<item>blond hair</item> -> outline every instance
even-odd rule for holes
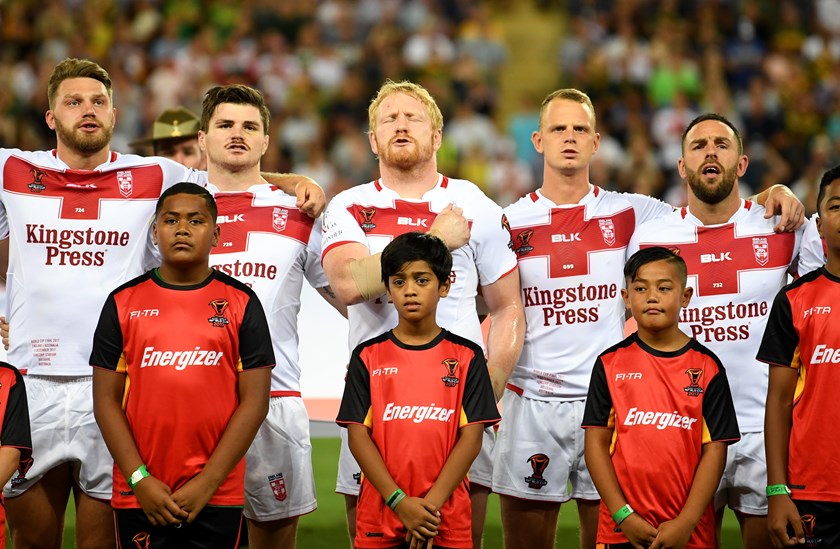
[[[591,113],[593,129],[595,128],[596,120],[595,110],[591,100],[586,93],[574,88],[559,89],[551,93],[543,100],[540,111],[539,124],[541,129],[545,112],[552,101],[556,99],[567,100],[579,103],[587,106]]]
[[[112,101],[112,82],[107,71],[97,64],[87,59],[66,58],[53,69],[48,82],[48,97],[49,109],[53,109],[60,84],[65,80],[75,78],[91,78],[102,83],[106,89],[109,97]]]
[[[370,132],[375,132],[376,128],[376,117],[379,106],[387,97],[397,93],[403,93],[412,97],[421,102],[425,110],[431,121],[433,131],[441,130],[443,127],[443,117],[441,112],[434,99],[425,88],[417,84],[407,81],[395,82],[389,79],[383,84],[370,104],[368,111]]]

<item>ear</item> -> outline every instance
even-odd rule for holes
[[[369,131],[368,134],[369,141],[372,152],[376,155],[379,155],[378,146],[378,144],[376,140],[376,137],[373,131]]]
[[[683,289],[683,293],[681,301],[681,307],[683,308],[687,307],[693,294],[693,287],[686,287]]]
[[[442,130],[438,129],[433,132],[433,151],[438,151],[442,143]]]
[[[626,310],[630,310],[630,304],[629,295],[628,291],[624,288],[622,288],[621,291],[621,295],[625,305]]]
[[[687,176],[683,158],[681,157],[678,161],[678,167],[677,165],[679,175],[681,179],[686,180]]]
[[[440,283],[439,294],[441,298],[446,298],[451,288],[451,283],[449,278],[447,278],[441,285]]]
[[[264,137],[264,141],[263,143],[261,156],[265,154],[267,150],[269,143],[269,135],[265,133]]]
[[[153,242],[156,246],[160,243],[158,243],[157,224],[155,221],[152,226],[153,238]]]
[[[593,154],[597,153],[599,149],[600,143],[600,133],[597,132],[593,135],[595,135],[594,140],[594,145]]]
[[[206,140],[206,134],[203,130],[199,130],[199,131],[197,135],[199,147],[202,152],[206,152],[207,148],[205,138]]]
[[[56,129],[55,122],[55,118],[52,110],[47,110],[45,114],[45,119],[48,126],[51,130],[55,130]]]
[[[220,239],[220,226],[216,225],[214,232],[212,243],[212,247],[216,247],[219,243]]]
[[[543,154],[544,152],[542,145],[542,139],[540,131],[534,131],[531,136],[531,140],[533,145],[535,149],[539,154]]]
[[[819,237],[824,240],[824,236],[822,230],[822,226],[821,219],[818,215],[816,218],[816,225]]]
[[[741,155],[738,160],[737,167],[737,175],[740,179],[745,173],[749,163],[747,155]]]

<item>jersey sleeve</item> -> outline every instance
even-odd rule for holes
[[[501,418],[498,411],[486,361],[479,347],[470,362],[467,372],[462,403],[462,412],[459,427],[476,423],[483,423],[491,425],[499,422]]]
[[[355,242],[368,246],[365,234],[348,209],[349,205],[349,197],[344,193],[340,193],[332,199],[327,207],[323,217],[322,240],[322,257],[338,245]]]
[[[241,364],[240,371],[256,368],[267,367],[273,367],[276,363],[268,325],[262,305],[256,295],[252,293],[243,315],[243,320],[239,330],[239,352]]]
[[[593,427],[612,428],[614,425],[614,411],[613,404],[609,390],[603,360],[599,357],[596,361],[592,371],[582,424],[583,428]]]
[[[623,195],[631,204],[634,210],[636,217],[636,225],[637,227],[646,222],[664,217],[672,212],[674,207],[662,201],[652,197],[634,193],[624,193]]]
[[[114,294],[110,294],[104,305],[94,334],[93,345],[90,360],[90,365],[123,373],[127,372],[124,355],[123,335],[119,320],[118,311]]]
[[[322,243],[322,220],[319,218],[314,222],[308,243],[304,252],[304,275],[311,286],[316,289],[325,287],[329,284],[320,262]]]
[[[765,330],[756,356],[757,360],[773,365],[788,366],[797,368],[801,365],[798,359],[799,341],[799,336],[793,321],[790,301],[784,288],[776,296],[768,318]]]
[[[4,364],[3,367],[14,369],[15,377],[15,382],[9,390],[0,436],[0,443],[5,447],[13,447],[21,450],[21,462],[25,462],[31,454],[31,436],[27,396],[23,376],[13,367]]]
[[[704,426],[702,443],[721,441],[730,444],[740,440],[740,433],[729,386],[725,371],[719,364],[718,372],[708,384],[705,390],[702,410]]]
[[[805,227],[803,233],[797,270],[797,273],[800,277],[824,265],[826,260],[824,242],[820,236],[817,227],[817,216],[816,214],[809,219]]]
[[[346,427],[349,423],[363,424],[370,427],[371,423],[368,416],[371,406],[370,381],[369,372],[361,357],[357,348],[350,357],[344,391],[336,421],[340,425]]]
[[[501,208],[482,194],[476,202],[480,205],[476,210],[478,214],[474,220],[471,229],[470,245],[474,248],[476,266],[479,277],[479,285],[484,286],[492,284],[514,270],[517,265],[517,259],[512,249],[511,237]]]

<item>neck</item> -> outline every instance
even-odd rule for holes
[[[190,286],[199,284],[205,280],[211,274],[212,270],[207,263],[188,267],[171,265],[164,262],[156,271],[160,279],[169,284],[179,286]]]
[[[393,329],[394,336],[403,343],[410,345],[422,345],[430,342],[441,333],[442,329],[437,324],[433,315],[416,323],[407,321],[401,317],[399,321],[398,326]]]
[[[579,170],[572,173],[565,173],[552,169],[548,165],[544,165],[544,178],[543,185],[540,190],[543,195],[557,205],[577,204],[589,192],[590,186],[588,169],[584,170]]]
[[[710,204],[703,202],[694,196],[693,193],[689,192],[688,205],[689,211],[705,225],[716,225],[728,223],[729,221],[739,208],[741,204],[741,200],[737,192],[736,186],[729,197],[716,204]]]
[[[835,252],[831,250],[828,250],[827,255],[827,260],[824,266],[827,271],[832,275],[836,277],[840,278],[840,252]]]
[[[384,165],[380,161],[380,178],[383,185],[396,192],[403,198],[419,199],[427,192],[436,186],[439,178],[436,162],[425,163],[404,170]]]
[[[259,163],[251,168],[244,169],[239,171],[232,171],[221,166],[208,161],[208,181],[218,188],[221,191],[244,191],[256,184],[265,183],[265,180],[261,176]]]
[[[93,153],[82,153],[71,148],[58,141],[56,148],[56,155],[61,160],[70,168],[76,170],[92,170],[108,161],[110,157],[110,148],[107,146]]]
[[[676,351],[683,348],[691,339],[679,329],[678,324],[662,330],[654,331],[639,327],[637,332],[639,337],[644,343],[653,348],[660,351],[669,352]]]

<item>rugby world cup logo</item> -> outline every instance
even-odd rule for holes
[[[530,241],[533,237],[534,233],[533,229],[526,229],[517,234],[516,238],[517,242],[517,246],[513,251],[519,256],[524,256],[531,252],[534,248],[530,245]]]
[[[151,545],[151,537],[149,533],[145,532],[142,532],[135,535],[132,539],[132,541],[138,549],[150,549]]]
[[[208,318],[208,322],[215,327],[223,328],[231,322],[225,317],[225,312],[229,304],[227,300],[223,299],[217,299],[208,303],[215,313],[212,317]]]
[[[46,172],[41,171],[34,168],[29,169],[33,176],[33,181],[27,185],[31,192],[39,193],[46,189],[46,186],[42,182],[43,177],[46,175]]]
[[[821,538],[817,538],[815,534],[816,522],[816,517],[812,514],[805,514],[800,517],[801,522],[803,527],[803,531],[805,539],[805,547],[818,547],[822,541]]]
[[[442,361],[442,365],[443,364],[447,371],[447,375],[442,378],[443,383],[448,387],[455,387],[459,383],[459,379],[456,375],[457,370],[459,362],[458,360],[449,358]]]
[[[698,368],[690,368],[685,371],[690,381],[690,385],[684,388],[684,390],[688,396],[696,397],[703,393],[703,389],[699,386],[699,382],[703,374],[703,370]]]
[[[524,478],[529,488],[538,490],[549,483],[542,477],[551,459],[546,454],[539,453],[529,457],[527,461],[531,466],[532,470],[532,475]]]
[[[512,232],[509,221],[504,213],[501,218],[502,228],[508,232],[509,238],[508,245],[509,249],[513,250],[513,241]]]
[[[362,217],[360,225],[363,231],[368,232],[376,228],[376,224],[373,222],[373,218],[376,214],[376,210],[372,208],[359,209],[359,213]]]

